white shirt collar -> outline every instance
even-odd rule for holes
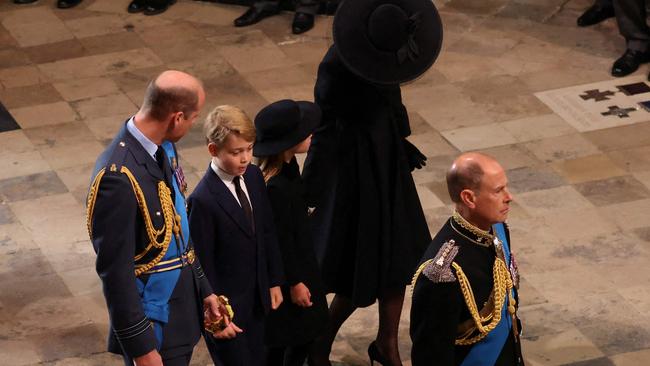
[[[135,124],[134,120],[134,116],[129,119],[127,123],[127,129],[142,146],[153,159],[156,160],[155,155],[158,149],[158,145],[153,142],[148,138],[139,130]]]
[[[235,176],[228,173],[219,168],[213,159],[210,164],[210,165],[212,169],[215,173],[222,181],[232,183],[235,177]],[[245,181],[244,180],[243,176],[240,176],[241,181]]]

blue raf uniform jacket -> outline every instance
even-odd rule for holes
[[[174,189],[172,172],[168,165],[162,169],[124,125],[115,138],[97,160],[88,200],[88,227],[93,246],[97,254],[96,269],[101,280],[110,318],[109,351],[135,358],[158,348],[164,358],[189,353],[200,337],[202,325],[201,300],[211,294],[212,290],[197,260],[189,262],[184,255],[182,265],[172,277],[169,271],[158,273],[141,273],[136,276],[136,269],[154,263],[162,258],[164,262],[188,252],[191,247],[189,239],[175,240],[174,233],[167,249],[148,247],[151,240],[147,233],[156,230],[156,242],[163,242],[170,229],[165,227],[170,210],[164,210],[161,201],[174,202],[174,197],[181,193]],[[148,295],[156,296],[156,288],[166,287],[170,289],[160,306],[148,305],[144,299]],[[168,199],[161,197],[159,184],[164,181],[171,190]],[[185,215],[176,204],[180,215]],[[157,285],[147,287],[152,282]]]

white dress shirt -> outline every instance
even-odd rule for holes
[[[234,175],[231,175],[219,168],[213,159],[210,164],[211,168],[215,173],[223,182],[231,193],[235,199],[241,207],[241,203],[237,195],[235,185],[233,181],[235,177]],[[243,175],[240,178],[240,183],[242,190],[248,199],[248,200],[251,205],[251,211],[252,209],[252,203],[245,182]]]

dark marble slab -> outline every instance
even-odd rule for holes
[[[83,46],[78,39],[75,39],[29,47],[23,49],[27,54],[33,63],[37,64],[53,62],[63,60],[80,57],[88,56],[88,51]]]
[[[57,102],[63,100],[63,99],[56,89],[50,84],[40,84],[38,85],[33,85],[0,90],[0,99],[5,106],[10,109]]]
[[[587,182],[573,185],[579,192],[596,206],[601,206],[644,199],[650,197],[650,191],[644,185],[631,175],[628,175],[600,180]]]
[[[510,189],[514,192],[519,193],[554,188],[567,184],[562,177],[558,175],[549,168],[545,166],[535,166],[533,167],[525,167],[513,169],[506,172],[509,182]]]
[[[650,331],[643,323],[633,324],[618,322],[616,318],[606,320],[600,319],[592,319],[589,326],[578,326],[579,330],[598,347],[600,351],[607,356],[637,351],[650,348]]]
[[[10,255],[10,260],[6,261],[3,270],[7,272],[0,273],[0,283],[6,283],[6,281],[17,278],[27,278],[31,276],[40,276],[54,273],[54,269],[50,264],[47,258],[44,256],[39,248],[25,248],[19,247],[17,250],[6,254]]]
[[[579,262],[587,264],[618,265],[624,266],[629,259],[644,255],[643,245],[635,236],[626,234],[621,232],[617,232],[606,235],[600,235],[593,237],[558,245],[552,252],[553,256],[559,258],[572,258]]]
[[[13,130],[20,129],[19,125],[8,111],[0,101],[0,133]]]
[[[15,216],[8,205],[1,203],[0,204],[0,225],[2,225],[14,223],[16,219]]]
[[[0,199],[8,202],[12,202],[43,197],[56,194],[68,193],[68,189],[55,172],[49,172],[39,173],[31,175],[5,179],[0,181]]]
[[[650,226],[648,227],[644,227],[636,229],[632,231],[638,238],[646,242],[650,245]]]
[[[65,329],[53,329],[47,332],[37,336],[31,336],[30,338],[35,347],[38,351],[43,361],[50,361],[73,357],[85,357],[89,354],[97,353],[105,351],[106,345],[106,341],[105,337],[94,324],[89,324]],[[61,343],[52,340],[57,339],[65,340],[65,347],[61,347]]]
[[[0,308],[0,314],[5,315],[11,315],[21,311],[26,306],[31,303],[49,297],[64,298],[73,296],[65,284],[61,277],[54,273],[42,275],[32,275],[20,277],[15,276],[0,283],[0,288],[6,289],[10,288],[12,291],[0,291],[0,304],[3,304]]]

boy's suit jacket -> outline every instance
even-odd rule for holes
[[[272,213],[261,171],[254,165],[249,165],[243,176],[252,208],[255,226],[254,232],[238,202],[222,181],[210,167],[188,199],[189,215],[191,237],[205,272],[216,293],[224,295],[228,297],[235,312],[235,323],[240,324],[237,320],[246,320],[258,301],[266,314],[271,308],[269,288],[281,285],[283,281],[281,255],[279,251]]]

